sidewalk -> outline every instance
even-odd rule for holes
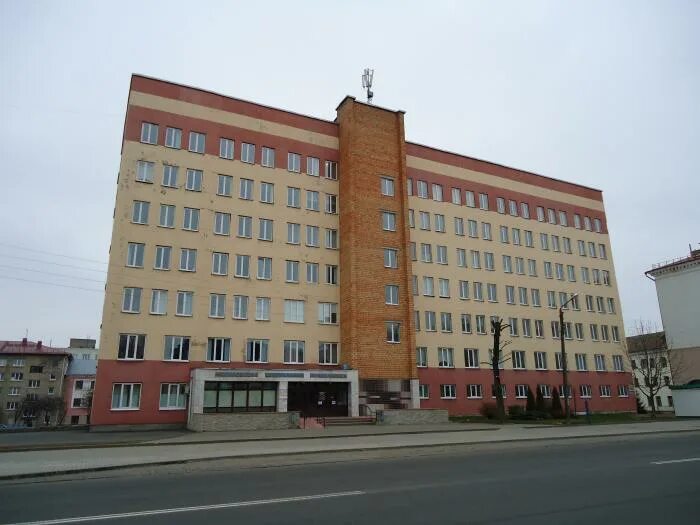
[[[509,425],[500,427],[483,425],[470,431],[471,425],[452,424],[444,430],[424,431],[420,433],[397,433],[375,432],[370,435],[339,435],[332,438],[325,429],[325,436],[287,437],[280,439],[277,432],[267,438],[260,432],[244,441],[198,443],[187,440],[185,436],[156,440],[157,446],[129,446],[51,451],[9,452],[0,454],[0,479],[5,479],[102,470],[135,466],[172,464],[211,459],[252,457],[330,452],[372,450],[393,448],[416,447],[536,440],[567,439],[586,437],[599,437],[671,432],[700,431],[700,420],[683,420],[685,421],[558,427],[531,425]],[[404,427],[392,427],[396,431],[401,431]]]

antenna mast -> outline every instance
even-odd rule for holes
[[[373,94],[371,90],[373,79],[374,70],[372,69],[366,68],[362,76],[362,85],[365,90],[366,88],[367,96],[367,103],[372,104]]]

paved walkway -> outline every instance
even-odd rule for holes
[[[700,431],[700,420],[666,422],[559,427],[535,425],[509,425],[501,427],[488,427],[494,431],[438,431],[408,434],[385,434],[364,435],[291,439],[267,439],[259,437],[255,440],[223,443],[186,443],[163,440],[159,446],[130,446],[110,448],[72,449],[57,451],[8,452],[0,454],[0,478],[22,477],[146,465],[176,463],[208,459],[249,457],[322,452],[367,450],[389,448],[416,447],[548,439],[559,439],[687,431]]]

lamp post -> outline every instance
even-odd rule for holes
[[[562,309],[578,296],[578,293],[571,296],[567,301],[560,306],[559,311],[560,336],[562,367],[563,390],[565,409],[565,420],[568,424],[570,417],[570,409],[568,391],[569,390],[568,383],[568,374],[565,345],[565,336],[564,313]]]

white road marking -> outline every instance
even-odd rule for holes
[[[700,461],[700,457],[695,457],[697,458],[689,458],[672,460],[658,461],[651,462],[651,464],[658,465],[670,464],[679,463],[691,462]]]
[[[342,492],[282,498],[236,502],[220,504],[185,507],[153,510],[113,514],[67,518],[17,523],[7,525],[56,525],[87,522],[168,514],[180,513],[232,508],[305,501],[352,496],[365,495],[364,491],[349,491]]]

